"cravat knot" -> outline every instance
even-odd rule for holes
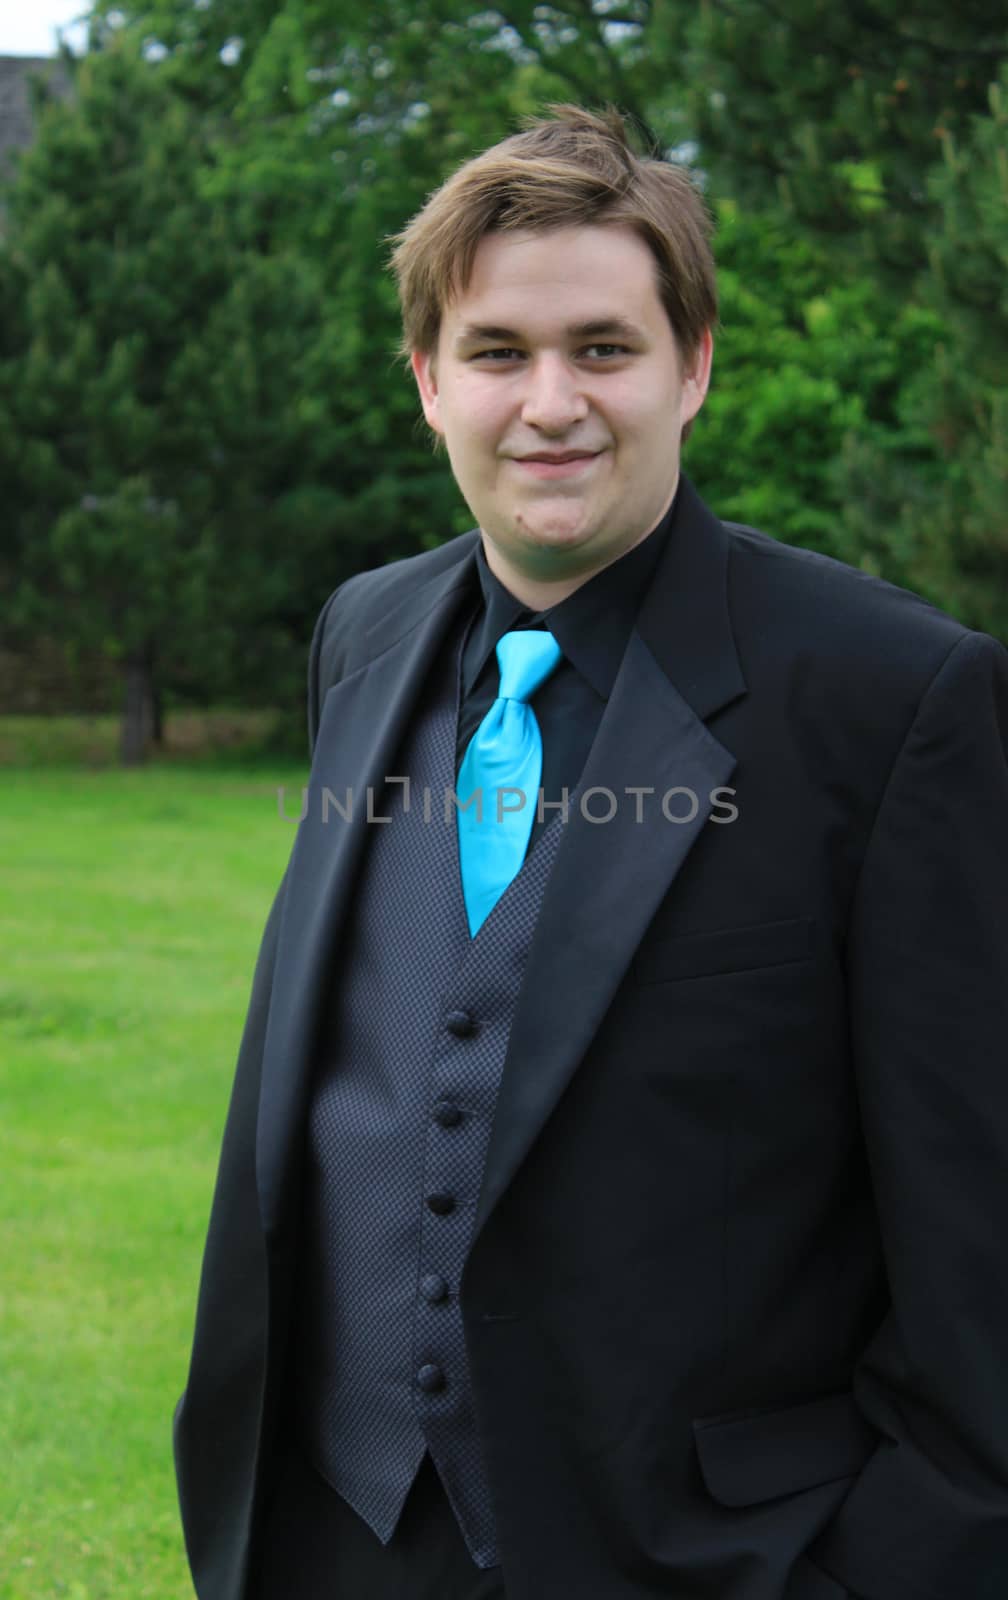
[[[496,656],[500,672],[499,699],[528,701],[556,666],[562,653],[554,636],[545,629],[514,630],[503,635],[496,645]]]

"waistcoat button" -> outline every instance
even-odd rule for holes
[[[437,1215],[447,1215],[455,1209],[455,1198],[449,1193],[433,1193],[427,1197],[428,1208]]]
[[[469,1012],[464,1010],[455,1010],[448,1013],[446,1020],[446,1026],[451,1033],[458,1037],[469,1037],[475,1030],[474,1020]]]
[[[434,1118],[441,1127],[445,1128],[457,1126],[462,1121],[462,1112],[458,1106],[450,1102],[440,1102],[434,1107]]]
[[[446,1280],[442,1275],[435,1273],[423,1275],[420,1285],[422,1294],[429,1303],[435,1304],[447,1299],[448,1285]]]
[[[446,1382],[445,1375],[441,1367],[437,1364],[429,1363],[420,1367],[417,1372],[417,1382],[421,1389],[428,1393],[434,1393],[444,1389]]]

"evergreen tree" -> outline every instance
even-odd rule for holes
[[[885,556],[908,567],[915,586],[971,623],[1008,640],[1008,298],[1008,68],[1002,66],[1000,82],[991,86],[988,114],[974,117],[960,138],[942,137],[943,162],[928,177],[935,218],[926,236],[930,269],[921,288],[933,311],[937,333],[926,361],[912,364],[899,394],[908,437],[924,442],[914,470],[908,472],[906,457],[869,435],[850,442],[846,475],[855,488],[845,514],[853,539],[864,544],[874,534]]]
[[[293,697],[290,635],[304,636],[304,597],[291,594],[293,564],[300,579],[312,539],[326,539],[340,495],[328,401],[340,374],[327,324],[323,264],[259,249],[243,235],[241,208],[222,206],[215,184],[214,124],[194,111],[157,64],[143,59],[125,35],[82,60],[71,104],[49,107],[10,192],[3,267],[9,292],[0,402],[17,442],[16,486],[7,532],[8,615],[22,634],[42,630],[82,649],[108,651],[122,662],[124,679],[123,759],[140,760],[154,724],[159,683],[202,697],[208,688],[263,699]]]

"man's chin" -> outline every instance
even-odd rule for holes
[[[518,510],[514,513],[511,528],[511,536],[517,543],[549,550],[575,549],[584,547],[597,538],[600,526],[599,519],[584,508],[573,505],[569,499],[552,507],[540,506],[527,510]]]

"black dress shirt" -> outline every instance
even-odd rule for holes
[[[653,532],[632,549],[586,581],[568,597],[544,611],[532,612],[504,586],[488,566],[481,541],[477,547],[477,565],[482,595],[470,620],[463,648],[455,772],[457,779],[469,740],[498,695],[500,678],[495,646],[505,632],[527,628],[546,628],[554,635],[564,655],[531,700],[543,739],[542,787],[546,806],[561,800],[564,786],[570,794],[579,780],[598,728],[636,617],[668,538],[679,493]],[[535,816],[528,848],[532,848],[558,810],[545,808],[542,823]],[[528,806],[535,806],[537,797],[529,796]]]

